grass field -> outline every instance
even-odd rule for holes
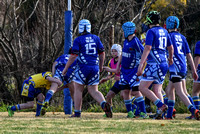
[[[127,133],[131,133],[136,134],[134,133],[144,134],[148,133],[153,134],[164,134],[162,133],[171,134],[175,134],[179,133],[186,134],[194,134],[192,133],[200,134],[200,121],[192,120],[185,120],[184,118],[190,114],[180,114],[176,115],[176,120],[163,120],[141,119],[127,119],[125,113],[114,113],[113,119],[103,118],[103,113],[82,113],[82,118],[69,118],[69,115],[64,115],[63,111],[54,113],[49,111],[44,117],[34,117],[35,113],[33,112],[16,112],[13,117],[8,117],[6,112],[0,112],[0,133],[36,133],[34,134],[43,133],[67,133],[65,134],[74,133],[115,133],[113,134],[120,133],[118,134]]]

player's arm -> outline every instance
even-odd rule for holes
[[[116,69],[112,69],[108,67],[104,66],[104,68],[107,72],[118,73],[120,72],[120,68],[122,56],[120,56],[118,61]]]
[[[151,50],[152,46],[150,45],[145,45],[145,47],[141,58],[137,73],[138,76],[142,75],[143,69],[144,68],[147,57],[149,54]]]
[[[191,53],[187,53],[186,56],[189,63],[191,67],[194,80],[197,80],[198,78],[198,77],[194,63]]]
[[[113,77],[114,75],[111,74],[105,77],[106,78],[101,79],[100,84],[101,84],[107,81]]]
[[[169,54],[169,59],[168,57],[169,65],[171,65],[173,64],[173,58],[174,50],[173,45],[171,45],[167,47]]]
[[[68,69],[73,62],[74,62],[78,55],[74,54],[71,54],[68,61],[67,62],[65,66],[65,67],[62,72],[63,76],[67,73]]]
[[[52,66],[52,75],[56,74],[55,73],[55,67],[58,62],[56,61],[55,61]]]
[[[60,86],[62,85],[62,83],[59,79],[52,77],[49,76],[45,78],[47,80],[51,82],[52,83],[57,83],[59,87]]]
[[[101,73],[103,71],[103,67],[105,56],[105,52],[101,52],[100,54],[99,52],[99,67]]]

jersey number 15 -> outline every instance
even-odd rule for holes
[[[90,55],[95,54],[96,54],[96,46],[95,48],[96,44],[97,43],[89,43],[85,45],[86,49],[86,54]]]

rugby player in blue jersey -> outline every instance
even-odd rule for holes
[[[135,96],[136,99],[134,100],[136,101],[140,111],[140,117],[143,118],[149,118],[146,112],[144,99],[138,88],[140,81],[140,77],[139,77],[136,75],[139,64],[139,61],[143,52],[144,48],[140,41],[135,35],[135,31],[136,27],[134,23],[132,22],[127,22],[122,25],[122,28],[124,32],[124,36],[125,38],[123,47],[122,51],[122,55],[120,57],[118,62],[117,67],[115,70],[107,69],[107,71],[118,73],[120,71],[121,73],[120,78],[120,82],[119,82],[122,88],[124,102],[128,113],[127,117],[130,118],[131,118],[135,117],[134,113],[132,110],[132,103],[131,94]],[[121,71],[120,68],[120,64],[121,66]],[[132,94],[131,92],[132,90]]]
[[[200,42],[199,40],[196,44],[195,48],[194,57],[195,55],[194,59],[195,69],[197,69],[197,73],[199,78],[197,79],[199,80],[194,81],[193,85],[193,89],[192,94],[193,98],[192,96],[195,105],[198,110],[199,110],[200,104],[199,94],[200,92]]]
[[[145,46],[140,62],[138,69],[137,75],[140,76],[143,74],[143,78],[142,78],[140,82],[139,89],[142,93],[142,94],[148,98],[156,105],[158,109],[156,114],[155,119],[161,119],[162,117],[162,113],[163,113],[167,110],[167,106],[163,103],[163,97],[161,92],[163,83],[165,78],[165,76],[168,70],[168,65],[167,61],[166,48],[167,48],[169,52],[169,56],[168,61],[170,65],[173,63],[173,47],[168,33],[167,30],[160,26],[159,27],[160,19],[160,13],[156,11],[152,11],[147,14],[147,16],[146,21],[150,28],[147,32]],[[153,82],[153,91],[152,91],[148,89],[149,87]],[[143,69],[147,60],[147,64],[145,69],[143,73]]]
[[[47,91],[49,92],[46,93],[44,104],[41,110],[41,115],[44,115],[46,112],[48,108],[50,99],[51,99],[54,94],[55,93],[60,91],[64,89],[65,88],[69,87],[71,96],[72,96],[73,99],[74,82],[73,84],[72,80],[74,76],[74,71],[76,67],[76,59],[73,63],[69,68],[67,73],[64,77],[62,74],[63,69],[64,69],[66,64],[69,59],[69,58],[68,54],[64,54],[62,55],[56,59],[56,60],[53,64],[52,69],[52,73],[54,78],[58,79],[64,83],[65,80],[65,85],[59,88],[58,87],[56,88],[50,88],[52,89]]]
[[[111,118],[112,118],[112,113],[111,109],[110,104],[106,102],[104,97],[101,92],[98,91],[99,78],[99,74],[103,69],[103,65],[105,57],[105,54],[103,45],[101,42],[99,37],[93,34],[91,34],[91,25],[89,21],[90,20],[84,19],[79,22],[79,32],[80,36],[79,36],[74,40],[72,49],[72,53],[63,71],[63,75],[64,75],[68,72],[69,67],[74,61],[77,57],[77,67],[75,71],[75,76],[73,80],[75,82],[74,99],[75,108],[74,112],[75,114],[71,116],[74,117],[81,117],[82,98],[82,94],[84,89],[84,86],[87,85],[87,87],[88,91],[93,98],[99,103],[104,111],[105,111],[106,117]]]
[[[175,89],[177,94],[183,102],[187,107],[192,114],[191,118],[199,119],[199,112],[195,107],[190,101],[186,94],[184,93],[183,88],[182,80],[186,77],[187,68],[185,54],[189,62],[191,67],[194,80],[197,80],[198,77],[196,71],[192,57],[190,51],[189,46],[185,37],[177,31],[177,30],[179,26],[179,19],[175,16],[169,16],[166,21],[166,27],[169,32],[173,45],[174,49],[174,54],[173,59],[174,63],[169,67],[170,77],[169,85],[168,90],[168,104],[167,119],[172,119],[172,116],[175,103]]]

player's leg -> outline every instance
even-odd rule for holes
[[[110,104],[106,102],[104,97],[102,93],[99,91],[98,90],[98,85],[88,85],[88,91],[93,98],[100,104],[102,108],[105,112],[107,117],[112,118],[112,114]]]
[[[106,102],[107,102],[112,106],[113,105],[112,102],[112,98],[114,98],[115,94],[112,90],[109,90],[109,91],[106,96]]]
[[[172,87],[172,82],[169,82],[165,90],[166,96],[162,98],[164,98],[164,104],[168,105],[168,98],[171,91],[170,90]]]
[[[132,111],[132,104],[131,93],[131,89],[129,85],[121,85],[122,89],[123,99],[126,107],[127,113],[128,113],[127,118],[131,118],[135,117],[134,113]]]
[[[71,116],[74,117],[81,117],[81,113],[82,101],[82,96],[84,89],[84,85],[80,84],[75,82],[74,85],[74,90],[75,88],[74,93],[74,103],[75,107],[74,108],[74,112],[75,114]]]
[[[172,119],[173,111],[175,104],[175,89],[173,84],[170,80],[167,88],[167,93],[166,91],[168,98],[168,100],[165,104],[167,103],[168,107],[167,113],[167,117],[165,118],[170,119]]]
[[[148,98],[153,102],[155,102],[158,98],[157,97],[154,93],[154,91],[153,93],[150,89],[149,91],[149,86],[151,85],[153,81],[145,81],[141,80],[140,83],[139,87],[139,91],[146,97]]]
[[[148,113],[152,113],[151,105],[151,101],[146,97],[145,98],[145,104],[146,112]],[[149,89],[151,90],[151,89],[153,85],[150,85]]]
[[[43,105],[45,97],[41,92],[40,94],[38,94],[36,98],[37,98],[37,102],[36,115],[34,116],[40,116],[41,109]]]
[[[198,80],[193,82],[193,89],[192,94],[194,103],[197,109],[199,110],[200,106],[200,100],[199,96],[200,92],[200,70],[198,67],[197,72],[198,76],[199,76]]]
[[[112,102],[112,98],[114,98],[116,94],[118,94],[121,90],[121,86],[119,85],[119,81],[116,81],[112,87],[109,91],[106,96],[106,102],[108,102],[111,106],[111,110],[112,108],[112,104],[113,106]],[[122,98],[123,98],[123,97],[122,96]]]
[[[183,91],[186,95],[192,104],[195,106],[194,102],[192,98],[188,92],[187,93],[186,83],[186,79],[184,79],[186,78],[182,79],[182,83]]]
[[[30,86],[28,80],[25,80],[23,83],[21,90],[21,96],[25,98],[26,103],[19,104],[12,106],[8,106],[7,111],[8,111],[8,115],[11,117],[13,116],[15,111],[18,110],[24,109],[33,108],[34,104],[34,99],[35,91],[34,87],[30,84]]]
[[[135,102],[136,100],[137,103],[138,108],[139,106],[140,116],[140,117],[145,118],[149,118],[147,114],[146,115],[145,103],[144,98],[138,88],[138,86],[134,86],[136,87],[132,87],[132,91],[134,95],[136,98]]]
[[[48,90],[45,96],[45,100],[43,106],[41,110],[41,114],[42,116],[45,115],[46,112],[49,106],[49,102],[52,97],[56,91],[58,87],[58,84],[53,82],[51,85],[50,89]]]
[[[192,116],[193,116],[197,119],[199,119],[199,113],[195,107],[190,101],[189,99],[183,91],[182,83],[180,82],[176,82],[178,83],[173,83],[174,86],[176,90],[177,95],[178,95],[183,102],[187,107],[190,112],[191,112]]]
[[[43,103],[49,103],[50,100],[56,91],[58,87],[58,84],[56,83],[52,83],[50,88],[47,92],[45,96],[45,102]]]
[[[199,109],[200,105],[200,100],[199,96],[200,90],[200,83],[194,82],[193,85],[193,89],[192,93],[193,99],[196,109],[200,110]]]
[[[70,94],[73,101],[74,99],[74,82],[72,80],[71,82],[67,84],[70,91]]]
[[[49,106],[49,102],[52,97],[54,94],[55,92],[56,94],[57,90],[62,90],[65,88],[63,87],[62,87],[58,89],[58,85],[59,87],[58,83],[54,82],[52,82],[51,85],[50,89],[48,90],[45,96],[45,100],[43,106],[41,110],[41,115],[44,115],[46,112]],[[54,75],[53,79],[56,79],[60,81],[60,82],[63,81],[62,70],[58,69],[56,69],[56,71]]]
[[[162,84],[154,84],[153,87],[153,91],[154,93],[157,97],[158,98],[163,102],[164,102],[162,92]]]

